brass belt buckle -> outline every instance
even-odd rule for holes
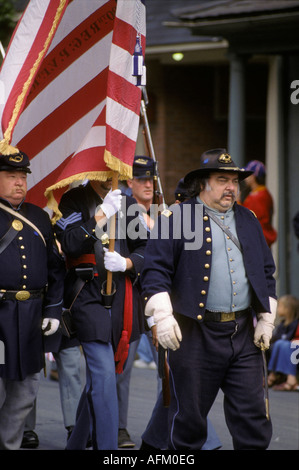
[[[235,312],[231,312],[225,313],[227,312],[221,312],[221,320],[219,321],[224,322],[226,322],[235,320]]]
[[[16,300],[23,301],[24,301],[30,298],[30,293],[31,292],[23,290],[25,291],[18,291],[15,296]]]

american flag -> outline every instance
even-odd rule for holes
[[[116,170],[123,179],[132,176],[132,167],[138,131],[141,94],[140,81],[144,67],[136,76],[132,74],[133,60],[140,52],[139,43],[143,62],[145,47],[145,7],[140,0],[31,0],[15,30],[0,72],[0,85],[4,91],[4,99],[0,106],[0,114],[3,140],[27,154],[30,159],[32,174],[28,176],[28,193],[27,200],[44,207],[48,204],[54,211],[61,195],[71,183],[85,179],[106,179]]]

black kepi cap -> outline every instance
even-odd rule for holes
[[[188,198],[190,198],[190,196],[187,185],[184,182],[184,178],[181,178],[178,183],[174,193],[175,195],[176,200],[183,201]]]
[[[29,169],[30,163],[28,156],[23,152],[19,151],[16,149],[16,153],[13,153],[6,155],[0,153],[0,171],[22,171],[27,173],[31,173],[31,170]]]
[[[133,168],[133,177],[136,178],[152,178],[157,175],[156,174],[156,168],[155,161],[151,158],[147,156],[136,156],[134,157]]]

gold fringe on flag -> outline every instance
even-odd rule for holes
[[[52,223],[53,225],[60,219],[62,215],[58,207],[57,199],[55,199],[54,192],[55,190],[70,186],[71,184],[81,182],[85,180],[105,181],[113,176],[113,170],[109,171],[98,171],[84,172],[77,174],[71,176],[62,180],[47,188],[44,194],[47,199],[47,207],[53,211]]]
[[[118,158],[112,155],[109,151],[105,150],[104,155],[104,160],[107,166],[118,173],[119,175],[119,179],[125,180],[128,179],[132,179],[132,166],[129,165],[123,162]]]
[[[113,177],[114,173],[117,172],[119,180],[126,180],[132,178],[132,166],[129,165],[121,161],[116,157],[113,156],[109,151],[105,150],[104,155],[104,160],[106,164],[112,171],[96,171],[84,172],[77,174],[75,174],[62,180],[47,188],[44,194],[47,199],[47,205],[49,209],[53,211],[52,223],[54,224],[60,219],[62,215],[58,208],[58,204],[53,194],[55,190],[63,188],[68,186],[76,182],[87,180],[104,181],[108,179]]]
[[[0,141],[0,153],[3,155],[11,155],[19,153],[19,149],[10,145],[8,140],[4,139]]]
[[[112,155],[109,151],[105,150],[104,155],[104,160],[106,164],[112,171],[96,171],[84,172],[72,175],[58,182],[47,188],[44,194],[47,199],[47,207],[53,211],[52,223],[53,225],[63,216],[59,210],[57,201],[54,195],[54,191],[71,185],[71,184],[86,180],[97,181],[105,181],[115,175],[115,172],[117,172],[119,180],[126,180],[132,178],[132,166],[124,163]]]

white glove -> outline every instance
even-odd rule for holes
[[[111,272],[125,272],[126,270],[126,258],[122,257],[118,252],[112,251],[114,252],[109,252],[107,248],[103,248],[104,252],[104,263],[105,269]]]
[[[265,349],[269,348],[273,330],[275,325],[274,324],[276,316],[277,304],[277,300],[270,297],[269,299],[270,305],[270,309],[271,313],[264,312],[256,315],[258,320],[255,328],[254,335],[254,343],[257,347],[261,347],[261,342],[263,342]]]
[[[59,320],[51,318],[44,318],[42,324],[42,329],[44,333],[45,336],[48,336],[54,334],[58,329],[60,323]]]
[[[158,340],[161,345],[164,349],[171,348],[169,349],[175,350],[179,348],[182,337],[181,331],[177,322],[172,313],[172,307],[169,295],[167,292],[161,292],[152,296],[147,303],[145,309],[145,316],[154,316],[154,321],[157,326],[157,334]]]
[[[114,214],[120,210],[122,197],[121,194],[121,190],[119,189],[115,189],[117,190],[109,191],[109,192],[105,197],[100,207],[108,219],[114,215]]]

